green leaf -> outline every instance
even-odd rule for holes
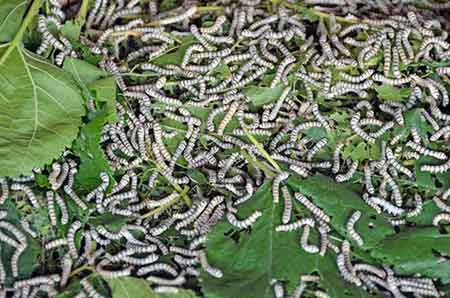
[[[46,175],[37,173],[36,175],[35,173],[35,180],[37,185],[43,188],[51,188],[51,186],[48,180],[48,176]]]
[[[70,20],[65,22],[61,29],[61,33],[66,37],[72,42],[78,41],[80,36],[81,30],[81,26],[78,22]]]
[[[1,103],[0,122],[0,176],[17,176],[21,174],[30,174],[33,167],[41,167],[48,163],[68,146],[76,136],[84,111],[82,94],[69,74],[28,52],[17,47],[9,48],[9,53],[5,53],[7,47],[3,45],[0,49],[0,99]]]
[[[121,278],[107,279],[105,280],[110,288],[112,298],[194,298],[198,297],[192,291],[188,290],[178,290],[177,293],[163,294],[157,293],[152,290],[150,286],[149,282],[144,279],[140,278],[128,277],[119,277]]]
[[[423,121],[422,119],[421,112],[419,108],[417,108],[408,111],[404,113],[405,125],[406,127],[411,128],[417,128],[418,132],[422,137],[427,138],[427,133],[433,131],[432,127],[431,127],[427,121]]]
[[[114,78],[111,74],[91,64],[81,60],[72,58],[66,58],[64,64],[64,69],[71,73],[74,79],[83,91],[84,95],[87,99],[95,98],[97,101],[105,104],[105,109],[108,114],[108,122],[113,122],[117,121],[116,108],[115,110],[116,96],[116,86]]]
[[[96,80],[87,84],[88,89],[93,92],[95,92],[96,100],[105,104],[105,109],[108,115],[108,122],[116,122],[118,119],[116,112],[116,106],[115,108],[116,98],[116,85],[114,77],[107,77],[105,78]]]
[[[175,0],[162,0],[160,6],[160,10],[163,12],[168,10],[173,9],[177,7],[177,1]]]
[[[0,43],[8,42],[13,39],[21,24],[23,16],[27,8],[28,4],[28,0],[2,0],[0,3]]]
[[[89,83],[112,75],[109,73],[93,65],[82,60],[77,59],[69,57],[68,56],[65,60],[63,68],[70,73],[71,73],[77,83],[79,83],[82,87]]]
[[[363,237],[364,241],[363,248],[372,248],[381,240],[394,233],[389,222],[384,218],[377,214],[375,210],[368,206],[361,198],[360,194],[353,189],[352,185],[344,183],[338,183],[327,177],[321,175],[317,175],[301,180],[291,177],[287,180],[292,189],[305,195],[309,198],[326,213],[331,217],[331,225],[335,228],[337,232],[344,236],[346,235],[346,224],[352,213],[357,210],[362,211],[362,216],[355,226],[356,231]]]
[[[450,267],[448,262],[439,262],[439,256],[436,252],[446,254],[450,254],[450,234],[440,234],[436,227],[429,227],[427,228],[413,228],[387,238],[380,242],[376,249],[372,251],[372,256],[380,260],[384,263],[394,266],[394,270],[399,274],[414,274],[419,272],[423,275],[434,278],[440,278],[444,284],[450,283]]]
[[[374,87],[377,93],[378,93],[378,97],[383,100],[388,101],[401,101],[404,99],[409,97],[411,93],[411,88],[398,88],[393,86],[387,85],[382,85]]]
[[[185,53],[188,47],[194,44],[195,40],[191,37],[184,37],[181,44],[174,52],[167,53],[153,60],[152,63],[153,63],[159,66],[164,66],[170,64],[180,64],[182,61]]]
[[[251,86],[244,89],[244,93],[249,99],[252,104],[256,107],[262,106],[275,101],[278,100],[282,93],[284,88],[284,87],[280,85],[273,88],[267,87],[265,87]]]
[[[122,226],[128,222],[129,218],[125,216],[117,215],[115,215],[111,213],[103,213],[103,214],[90,218],[88,221],[89,224],[95,227],[101,225],[106,226],[112,230],[117,231],[119,231]]]
[[[202,287],[206,298],[234,298],[238,297],[255,298],[273,298],[270,282],[273,278],[286,281],[288,292],[296,286],[300,274],[310,273],[317,268],[316,263],[319,256],[310,254],[301,249],[298,242],[299,235],[294,232],[288,233],[275,231],[275,227],[281,223],[281,215],[283,211],[281,204],[274,204],[270,189],[272,184],[266,183],[255,193],[252,199],[240,207],[239,216],[246,217],[255,210],[260,210],[263,214],[252,227],[251,232],[243,232],[239,234],[239,239],[236,241],[225,235],[234,229],[228,222],[223,221],[214,226],[208,235],[208,239],[206,244],[209,263],[221,269],[224,274],[223,278],[217,279],[206,274],[202,275]]]
[[[351,142],[345,146],[342,152],[344,159],[350,158],[353,160],[361,161],[374,159],[378,159],[381,154],[380,146],[379,142],[372,144],[368,144],[361,139],[361,138],[357,136],[355,137],[350,137],[346,139]]]
[[[119,277],[121,278],[106,279],[111,291],[112,298],[158,298],[158,295],[152,291],[147,280],[131,277]]]
[[[103,127],[107,120],[107,114],[104,112],[95,116],[94,119],[80,129],[80,134],[73,144],[72,149],[80,158],[80,166],[78,172],[75,177],[75,184],[78,190],[82,192],[88,192],[100,184],[101,180],[99,176],[101,172],[112,173],[107,160],[100,145],[101,134]]]

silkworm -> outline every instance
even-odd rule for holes
[[[76,247],[75,240],[75,235],[78,230],[82,227],[82,225],[80,221],[74,221],[70,226],[67,235],[67,243],[69,251],[70,256],[75,259],[78,258],[78,251]]]
[[[272,279],[270,283],[271,287],[272,285],[273,291],[275,296],[273,297],[278,298],[284,298],[284,289],[282,283],[274,279]]]
[[[396,216],[402,215],[403,214],[405,210],[402,208],[398,207],[387,201],[383,199],[378,197],[372,196],[373,197],[368,197],[367,200],[368,201],[383,208],[383,210],[384,210],[390,214]]]
[[[335,179],[335,180],[340,183],[345,182],[351,179],[356,171],[358,167],[359,163],[356,159],[355,161],[352,161],[350,166],[345,174],[338,174]]]
[[[71,199],[75,202],[77,206],[83,210],[89,209],[88,208],[88,207],[85,202],[84,203],[80,197],[76,194],[74,190],[67,185],[66,184],[63,188],[66,194],[67,193]],[[59,205],[58,200],[58,195],[56,195],[56,201]],[[94,192],[93,192],[91,196],[93,196],[98,193]],[[63,207],[61,207],[63,205],[60,205],[60,206],[61,210]],[[63,218],[65,214],[63,210]],[[90,195],[88,194],[89,195],[85,197],[87,197]]]
[[[429,149],[419,144],[410,141],[406,143],[406,146],[416,151],[421,154],[435,158],[441,160],[447,160],[447,155],[443,152],[441,152]]]
[[[302,235],[300,239],[300,244],[303,249],[307,252],[312,254],[316,254],[320,251],[319,247],[313,244],[309,244],[308,241],[309,236],[311,227],[309,225],[305,225],[303,229],[303,231]]]
[[[11,269],[13,277],[16,278],[19,276],[19,259],[20,257],[27,247],[27,245],[22,243],[16,248],[16,249],[11,257]]]
[[[359,219],[361,218],[362,214],[360,211],[355,211],[351,216],[347,222],[346,227],[348,235],[360,246],[363,246],[364,242],[361,236],[355,231],[354,226]]]
[[[52,191],[48,191],[46,194],[47,200],[47,204],[48,212],[50,220],[51,225],[56,226],[57,224],[57,220],[55,208],[54,199],[54,195]]]
[[[308,161],[311,161],[316,154],[324,147],[327,145],[328,141],[328,139],[326,138],[322,138],[310,149],[309,149],[306,157]]]
[[[23,191],[34,208],[38,209],[40,206],[39,202],[36,197],[34,193],[31,188],[26,185],[17,183],[14,183],[10,186],[12,191]]]
[[[65,255],[63,258],[62,263],[62,271],[59,284],[61,287],[65,287],[66,286],[69,279],[69,276],[71,272],[72,268],[73,262],[70,256],[69,255]]]
[[[352,266],[349,260],[349,249],[350,245],[348,241],[344,240],[342,247],[342,252],[338,255],[336,260],[337,266],[341,275],[344,279],[345,280],[358,286],[362,284],[360,279],[354,274],[352,272]]]
[[[47,250],[49,250],[62,246],[66,246],[67,244],[68,243],[66,238],[58,238],[60,239],[56,239],[52,240],[45,244],[44,248]]]
[[[179,286],[185,283],[186,279],[183,274],[179,274],[176,278],[172,279],[160,278],[161,277],[151,276],[150,276],[145,279],[153,283],[160,285],[175,286]]]
[[[386,148],[386,156],[389,162],[394,168],[400,172],[404,173],[408,178],[413,178],[414,176],[413,172],[404,166],[399,163],[395,158],[394,154],[390,148]]]
[[[350,121],[350,125],[353,132],[359,136],[365,141],[369,143],[375,143],[375,141],[376,139],[368,134],[363,130],[361,128],[359,125],[360,117],[361,116],[359,112],[355,113],[354,113]]]
[[[232,102],[227,112],[222,120],[219,125],[217,131],[218,136],[223,135],[223,134],[226,127],[231,120],[232,118],[239,108],[241,104],[240,103],[236,101],[237,102]]]
[[[282,218],[282,224],[286,224],[290,221],[291,217],[292,209],[293,205],[291,196],[289,191],[287,187],[285,186],[283,186],[281,190],[282,190],[283,197],[284,201],[284,206]]]
[[[441,213],[437,215],[433,218],[432,224],[436,226],[439,226],[441,221],[443,221],[450,222],[450,214],[448,213]]]
[[[256,222],[258,218],[262,216],[262,212],[257,210],[250,215],[250,216],[243,220],[239,220],[234,213],[230,212],[226,212],[226,217],[229,223],[235,227],[239,229],[246,229],[253,225]]]
[[[280,194],[279,191],[280,187],[280,183],[287,179],[289,176],[290,175],[286,172],[282,172],[278,174],[274,179],[272,187],[272,194],[274,203],[276,204],[279,202],[279,198]]]
[[[217,268],[211,266],[208,262],[206,254],[204,251],[200,251],[199,254],[199,260],[202,267],[208,274],[216,278],[222,278],[223,276],[223,274],[221,270]]]
[[[290,224],[284,224],[280,225],[275,228],[275,231],[280,232],[287,232],[294,231],[301,228],[306,225],[313,227],[315,226],[315,221],[311,218],[304,218]]]

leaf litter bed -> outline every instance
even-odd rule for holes
[[[355,1],[325,0],[289,1],[152,1],[28,1],[6,0],[0,3],[0,124],[0,252],[0,297],[209,297],[214,298],[293,297],[447,297],[450,292],[450,237],[447,230],[450,219],[450,113],[448,91],[450,67],[446,12],[450,6],[443,2],[417,1]]]

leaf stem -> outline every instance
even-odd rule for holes
[[[187,195],[186,194],[189,190],[189,188],[185,187],[181,194],[177,197],[168,203],[161,206],[155,209],[148,212],[140,217],[142,219],[148,218],[149,217],[160,212],[165,210],[176,203],[181,199],[179,198],[183,198],[183,195]]]
[[[77,15],[77,20],[80,25],[83,26],[85,22],[87,13],[89,6],[89,0],[82,0],[82,3],[79,11]]]
[[[78,274],[83,271],[88,270],[92,272],[96,271],[94,270],[96,269],[92,266],[86,264],[84,265],[80,267],[79,267],[70,273],[69,277],[72,277]]]
[[[6,59],[11,53],[15,47],[16,47],[21,43],[23,35],[26,29],[32,20],[32,19],[36,13],[37,14],[41,5],[43,0],[34,0],[26,16],[14,38],[10,43],[7,50],[6,51],[3,55],[0,60],[0,64],[3,64]]]
[[[246,135],[255,146],[258,150],[267,160],[278,172],[281,172],[281,168],[277,163],[264,148],[256,139],[253,135],[250,134],[248,130],[244,127],[243,128],[243,129]]]

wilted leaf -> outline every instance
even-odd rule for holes
[[[28,4],[28,0],[2,0],[0,3],[0,43],[8,42],[13,39],[21,24],[23,16],[27,8]]]
[[[7,46],[2,46],[0,50],[0,97],[2,109],[0,111],[0,133],[2,137],[0,141],[0,176],[17,176],[21,174],[30,174],[33,167],[41,167],[48,163],[68,146],[76,136],[84,111],[82,94],[69,74],[28,52],[14,46],[6,57],[5,54]]]
[[[413,228],[387,238],[380,242],[378,246],[372,252],[372,256],[387,264],[394,266],[394,270],[399,274],[414,274],[420,272],[422,275],[435,278],[440,278],[443,283],[450,283],[450,267],[448,261],[440,261],[438,253],[446,254],[450,254],[450,234],[440,234],[436,227],[430,227],[428,228]]]

